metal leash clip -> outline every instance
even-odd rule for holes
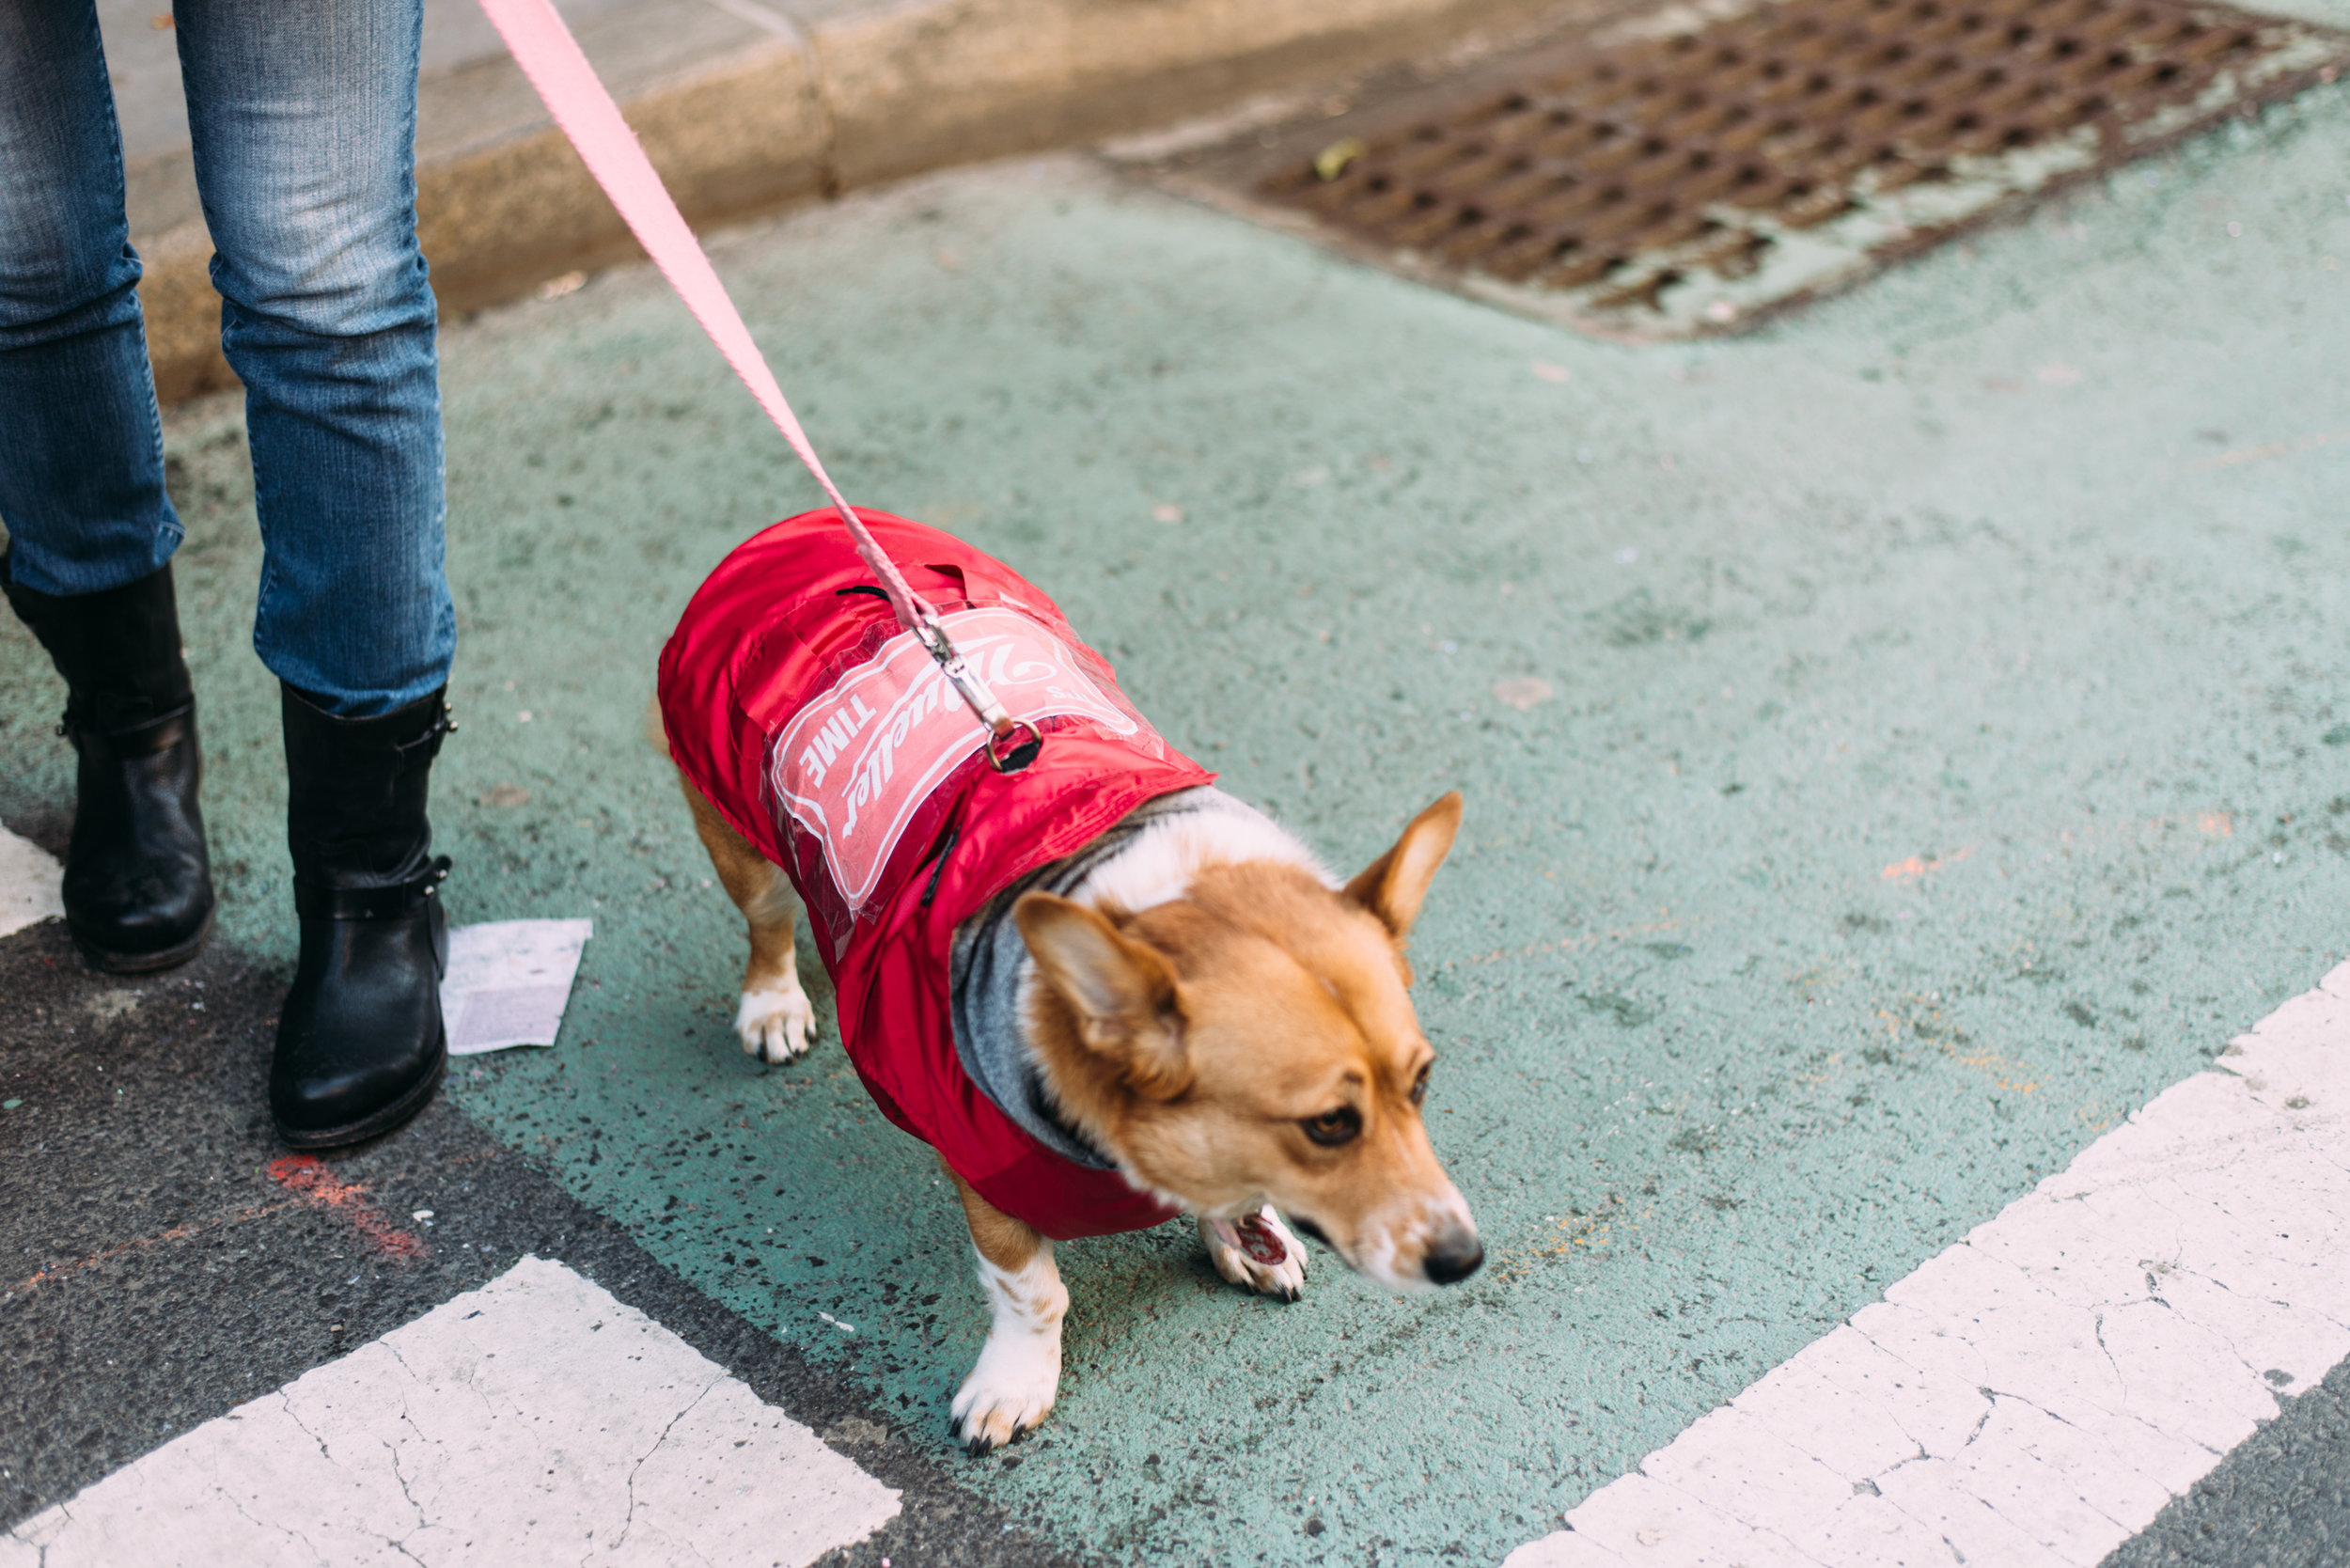
[[[938,619],[925,617],[917,629],[917,637],[962,698],[991,732],[983,748],[991,767],[1000,774],[1017,774],[1030,765],[1041,752],[1043,738],[1034,723],[1011,717],[987,685],[958,652]],[[1014,740],[1025,729],[1027,739]]]

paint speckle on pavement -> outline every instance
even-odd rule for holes
[[[297,1152],[272,1160],[265,1168],[268,1178],[303,1202],[320,1207],[341,1216],[376,1255],[394,1260],[415,1258],[424,1250],[420,1237],[393,1224],[371,1200],[364,1187],[342,1181],[316,1155]]]

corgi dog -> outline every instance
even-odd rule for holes
[[[950,1403],[953,1434],[979,1455],[1041,1423],[1057,1401],[1067,1294],[1055,1264],[1055,1243],[1191,1216],[1215,1270],[1236,1286],[1296,1301],[1306,1279],[1303,1231],[1368,1279],[1402,1293],[1462,1281],[1484,1256],[1467,1204],[1437,1159],[1421,1115],[1435,1055],[1416,1019],[1405,944],[1462,820],[1457,792],[1429,805],[1367,869],[1341,882],[1287,830],[1219,790],[1148,729],[1048,599],[1000,563],[916,524],[859,513],[931,598],[960,606],[945,621],[1017,715],[1043,729],[1044,752],[1027,772],[997,775],[977,758],[981,731],[956,702],[927,690],[936,669],[874,601],[828,512],[792,520],[750,541],[713,575],[664,655],[660,712],[697,833],[746,927],[749,949],[735,1021],[744,1050],[777,1064],[807,1050],[817,1019],[796,968],[794,921],[804,905],[836,986],[843,1043],[884,1113],[933,1146],[961,1200],[994,1321],[979,1357]]]

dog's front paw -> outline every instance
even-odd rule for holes
[[[953,1433],[974,1457],[1009,1443],[1042,1421],[1055,1403],[1060,1365],[1059,1335],[1057,1328],[1052,1333],[991,1334],[974,1370],[952,1401]]]
[[[817,1023],[812,1004],[794,975],[782,984],[742,993],[735,1026],[746,1053],[771,1063],[786,1063],[807,1051]]]
[[[1268,1204],[1259,1215],[1233,1221],[1201,1219],[1198,1227],[1212,1262],[1221,1276],[1236,1285],[1289,1302],[1300,1299],[1305,1277],[1305,1248]]]

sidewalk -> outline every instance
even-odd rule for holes
[[[1250,96],[1443,47],[1472,32],[1608,7],[1607,0],[1162,0],[1144,6],[1089,0],[562,0],[561,7],[693,221],[714,222],[952,164],[1058,146],[1224,108]],[[629,257],[634,248],[471,0],[427,0],[419,123],[419,226],[444,310],[462,313],[504,299],[546,277]],[[100,8],[122,119],[133,235],[149,269],[142,292],[160,395],[168,403],[228,383],[206,265],[211,250],[194,183],[171,30],[159,0],[101,0]]]

